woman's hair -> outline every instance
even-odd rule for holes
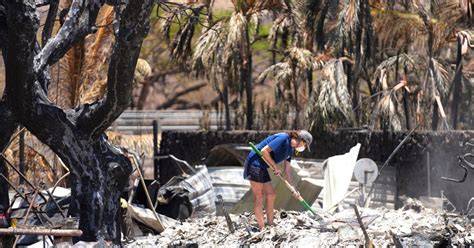
[[[287,134],[291,137],[289,138],[299,140],[301,139],[299,135],[298,131],[294,130],[292,131],[287,132]]]

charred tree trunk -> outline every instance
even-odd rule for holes
[[[294,127],[295,130],[299,129],[299,115],[300,111],[298,99],[298,83],[295,81],[293,81],[294,97],[293,97],[295,109]]]
[[[438,106],[435,100],[433,104],[432,121],[432,130],[436,131],[438,129],[439,121],[439,116],[438,112],[439,112]]]
[[[13,116],[3,101],[0,101],[0,152],[2,154],[7,147],[8,143],[18,125],[14,120]],[[3,179],[3,177],[0,177],[0,213],[7,210],[9,206],[8,184]],[[8,178],[8,170],[6,166],[5,161],[0,156],[0,173],[4,175],[4,176]]]
[[[246,96],[246,129],[251,130],[253,127],[253,108],[254,110],[253,102],[252,71],[252,56],[250,44],[250,40],[248,32],[249,28],[245,28],[245,40],[243,43],[244,54],[243,55],[243,65],[242,78],[245,82]]]
[[[18,125],[14,119],[13,115],[9,109],[1,94],[0,95],[0,153],[3,153],[7,147],[10,140],[14,132]],[[10,204],[8,183],[0,175],[0,213],[5,213],[8,209]],[[6,41],[7,30],[6,25],[6,18],[4,6],[4,1],[0,0],[0,49],[3,55],[5,41]],[[0,247],[10,247],[13,246],[14,236],[9,235],[5,235],[0,237]],[[6,162],[4,160],[0,155],[0,172],[4,177],[8,178],[8,170],[6,166]]]
[[[412,129],[412,125],[410,107],[410,103],[409,94],[407,90],[406,89],[402,89],[403,91],[403,109],[404,107],[406,126],[407,130],[411,130]]]
[[[68,156],[67,160],[71,167],[85,167],[87,164],[87,173],[73,173],[71,180],[72,198],[69,214],[80,218],[80,222],[79,227],[83,232],[82,240],[93,241],[103,238],[114,241],[114,243],[120,243],[120,228],[119,223],[120,209],[118,205],[120,196],[132,171],[132,166],[126,155],[116,148],[110,145],[104,135],[100,138],[92,142],[86,140],[82,140],[72,149],[79,154],[81,152],[81,157]]]
[[[226,130],[231,130],[231,123],[230,114],[229,95],[229,82],[225,82],[224,85],[223,95],[223,99],[225,111],[225,122]]]
[[[295,110],[294,125],[294,130],[298,130],[299,128],[300,123],[299,122],[299,116],[300,110],[298,96],[298,87],[299,85],[297,81],[296,69],[296,65],[294,65],[292,66],[293,76],[292,82],[293,86],[293,102]]]
[[[452,125],[453,129],[457,129],[458,119],[459,106],[462,101],[462,72],[463,68],[462,59],[462,53],[461,49],[462,43],[462,37],[458,36],[457,58],[456,61],[456,70],[455,75],[453,81],[453,99],[451,117]]]
[[[120,227],[117,221],[119,214],[119,197],[132,170],[130,162],[126,156],[126,152],[109,144],[104,133],[114,120],[130,105],[132,94],[132,83],[135,68],[142,42],[149,28],[149,18],[154,4],[152,0],[134,0],[116,10],[117,29],[116,40],[109,64],[106,95],[101,99],[91,104],[81,105],[75,109],[61,109],[49,100],[46,93],[49,82],[48,67],[58,61],[78,41],[94,30],[97,14],[101,6],[98,2],[73,0],[64,24],[55,36],[40,50],[36,39],[39,23],[34,0],[29,1],[9,1],[6,5],[7,27],[13,31],[8,33],[4,49],[6,76],[6,99],[7,105],[16,119],[41,141],[52,149],[65,163],[71,170],[72,192],[71,215],[80,217],[79,225],[84,234],[79,239],[88,241],[109,240],[120,245]]]

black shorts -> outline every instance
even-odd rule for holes
[[[248,180],[257,182],[261,183],[265,183],[271,181],[271,179],[267,169],[266,168],[264,169],[250,165],[247,165],[246,163],[245,167],[246,167],[244,171],[244,178]]]

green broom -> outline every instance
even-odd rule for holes
[[[301,196],[297,190],[280,174],[278,175],[285,184],[292,194],[298,193],[299,197],[297,198],[304,207],[306,209],[310,211],[313,215],[317,216],[313,209],[310,206]],[[251,142],[249,142],[250,147],[254,150],[254,152],[260,156],[264,161],[268,166],[269,164],[265,158],[263,156],[262,152]]]

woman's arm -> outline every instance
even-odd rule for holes
[[[265,160],[266,162],[267,160],[268,165],[274,172],[277,175],[281,173],[278,169],[275,162],[272,158],[270,154],[272,150],[267,144],[261,151]]]

